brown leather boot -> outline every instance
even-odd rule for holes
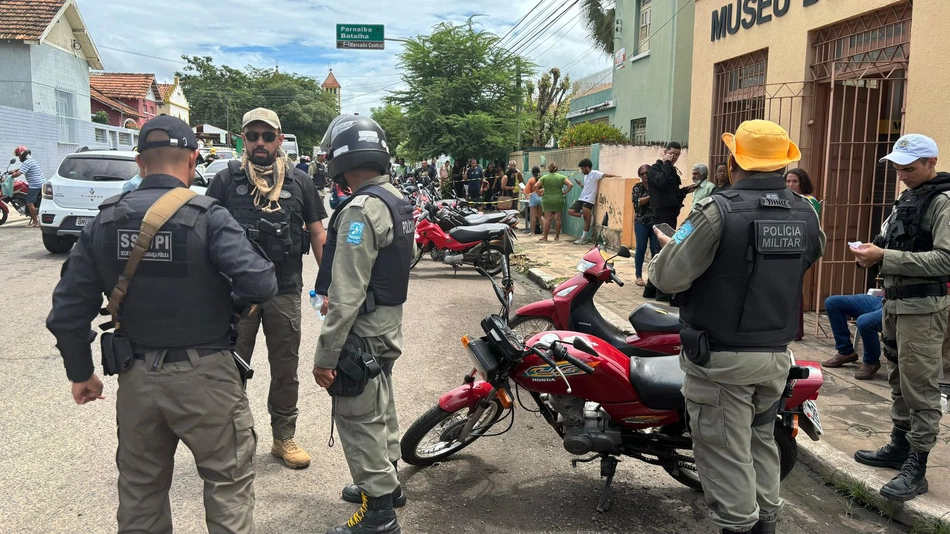
[[[873,379],[876,373],[881,367],[880,363],[869,365],[862,362],[859,367],[854,376],[857,380],[869,380]]]
[[[826,361],[821,363],[822,367],[833,368],[837,368],[841,367],[845,364],[855,362],[858,360],[858,356],[855,352],[849,355],[845,355],[837,354],[832,358]]]

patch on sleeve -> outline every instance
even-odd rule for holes
[[[677,244],[681,244],[687,237],[693,233],[694,228],[690,221],[686,221],[676,232],[673,237],[673,241]]]
[[[358,207],[362,208],[369,197],[368,195],[360,195],[351,200],[348,206]]]
[[[365,224],[361,222],[357,222],[353,221],[355,222],[351,222],[347,235],[346,243],[357,245],[362,242]]]

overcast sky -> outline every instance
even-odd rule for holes
[[[587,39],[585,25],[576,5],[551,25],[550,21],[574,2],[561,0],[425,0],[319,1],[297,0],[206,0],[201,2],[177,0],[159,3],[124,0],[76,0],[108,72],[156,73],[159,82],[170,82],[176,70],[182,69],[181,55],[213,56],[215,63],[241,68],[247,65],[270,67],[279,65],[280,70],[317,77],[322,83],[330,67],[342,85],[342,111],[368,114],[371,107],[378,106],[388,90],[400,87],[397,66],[401,42],[387,42],[385,51],[335,49],[335,24],[385,24],[386,37],[407,37],[431,33],[431,27],[443,21],[462,22],[473,14],[484,14],[477,19],[483,28],[503,36],[529,11],[536,8],[508,41],[514,49],[528,40],[543,19],[549,21],[549,28],[521,50],[541,68],[562,67],[575,79],[609,67],[610,58],[592,48]],[[528,24],[538,14],[538,20]]]

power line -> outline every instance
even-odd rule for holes
[[[543,3],[547,0],[539,0],[522,18],[499,39],[499,43],[503,41],[536,9]]]
[[[552,0],[552,3],[545,7],[534,15],[531,19],[526,22],[523,28],[509,35],[507,40],[499,40],[498,45],[501,48],[506,48],[517,42],[516,39],[523,34],[532,32],[538,27],[539,19],[544,16],[553,6],[556,12],[556,0]]]
[[[542,35],[548,30],[574,6],[581,0],[565,0],[559,8],[546,19],[541,24],[537,30],[525,40],[511,48],[507,56],[503,60],[520,54],[530,46]],[[564,9],[558,13],[557,10],[563,7]]]
[[[185,65],[189,63],[181,60],[177,60],[144,54],[112,47],[102,45],[98,45],[97,48],[100,48],[124,53],[158,60],[181,64]]]

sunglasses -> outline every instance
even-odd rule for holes
[[[639,173],[639,176],[647,176],[648,173],[646,172],[643,172]]]
[[[273,132],[264,132],[248,131],[244,132],[244,136],[247,141],[251,143],[257,142],[261,137],[267,143],[273,143],[277,138],[277,134]]]

